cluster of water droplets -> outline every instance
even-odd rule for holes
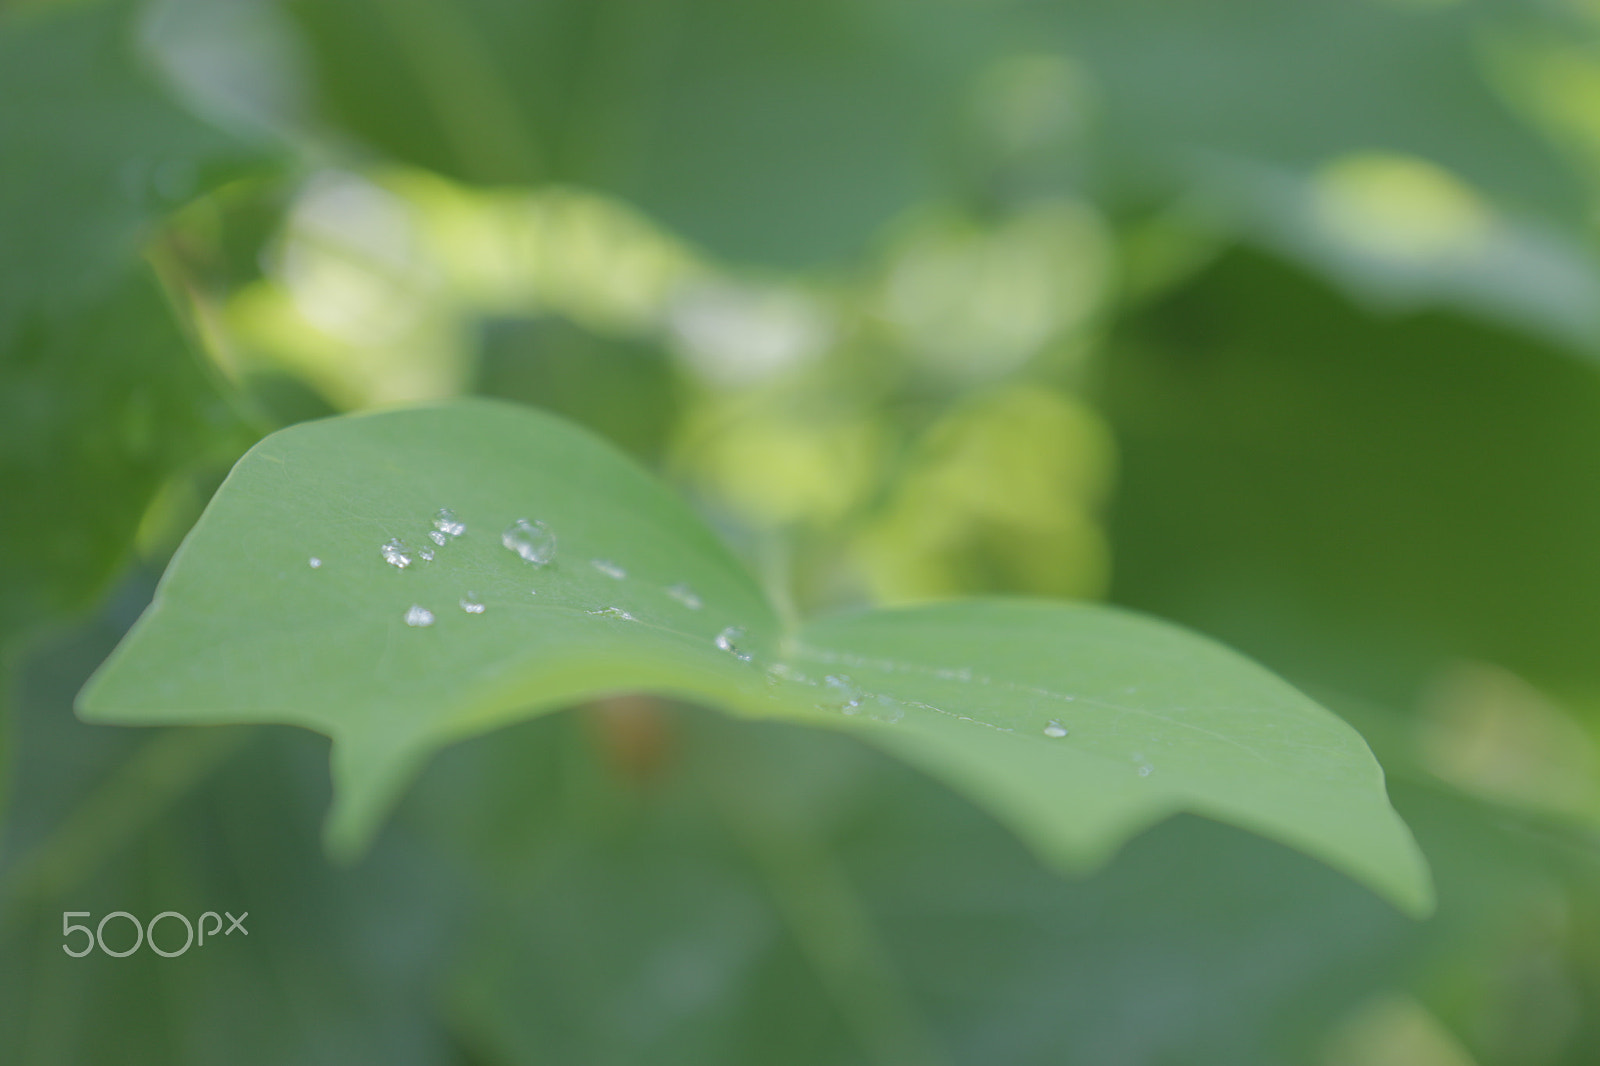
[[[785,682],[802,684],[817,690],[816,708],[852,716],[866,716],[880,721],[899,722],[909,708],[916,708],[958,720],[988,727],[1002,733],[1015,734],[1019,730],[973,715],[956,712],[933,704],[868,690],[858,685],[847,673],[836,673],[814,678],[786,663],[778,662],[766,666],[767,683],[774,688]],[[980,680],[968,668],[952,669],[927,669],[928,674],[941,680],[974,683]],[[1042,728],[1043,737],[1054,739],[1066,738],[1070,732],[1068,725],[1059,719],[1049,719]],[[1148,776],[1152,769],[1143,757],[1135,755],[1139,776]],[[878,668],[883,668],[883,663],[873,663]]]
[[[862,689],[847,674],[827,674],[819,681],[784,663],[767,666],[767,680],[773,686],[785,681],[808,685],[819,691],[817,708],[887,722],[900,722],[908,706],[920,707],[966,721],[987,725],[993,724],[928,705]],[[466,525],[447,509],[438,510],[426,535],[430,543],[415,551],[398,537],[390,538],[380,548],[385,563],[404,570],[418,561],[433,561],[435,548],[441,548],[466,532]],[[535,567],[546,567],[556,558],[557,534],[544,521],[518,518],[500,536],[504,547]],[[726,626],[713,637],[714,646],[742,662],[752,662],[755,656],[740,646],[746,632],[739,626]],[[666,594],[686,609],[702,610],[704,601],[684,582],[665,588]],[[623,566],[604,558],[590,559],[592,569],[618,582],[629,576]],[[433,612],[415,603],[403,617],[409,627],[427,627],[436,623]],[[628,622],[640,621],[633,613],[615,605],[588,610],[590,615]],[[977,680],[969,668],[931,670],[938,679],[970,683]],[[467,592],[458,603],[466,614],[482,615],[487,607],[474,592]],[[1058,719],[1051,719],[1041,728],[1045,738],[1058,739],[1069,736],[1069,727]],[[1142,777],[1152,774],[1153,766],[1140,754],[1134,753],[1135,772]],[[309,561],[311,568],[321,568],[322,560],[313,556]],[[1003,732],[1014,732],[1010,728],[992,726]]]
[[[436,557],[436,548],[442,547],[466,532],[466,526],[449,509],[441,508],[436,513],[426,534],[427,543],[422,543],[420,547],[414,548],[400,537],[391,537],[380,546],[380,553],[386,563],[402,570],[409,568],[417,561],[432,562]],[[313,568],[320,567],[321,561],[313,559]]]
[[[905,705],[899,700],[886,694],[869,692],[856,686],[847,675],[826,675],[823,680],[824,703],[818,703],[819,709],[835,709],[848,716],[866,716],[880,721],[899,722],[905,715]]]
[[[817,690],[815,707],[820,710],[837,712],[849,716],[864,716],[881,722],[895,723],[903,720],[908,706],[927,706],[902,700],[888,694],[869,691],[858,686],[849,676],[837,674],[826,675],[820,682],[787,664],[775,663],[767,668],[768,683],[775,685],[782,681],[797,683],[809,686]]]
[[[434,561],[438,550],[466,533],[467,526],[449,508],[439,508],[431,519],[430,526],[425,532],[425,541],[415,548],[399,536],[392,536],[380,545],[379,552],[385,563],[399,570],[408,569],[419,561],[426,563]],[[423,628],[431,626],[437,621],[434,612],[419,604],[414,604],[405,612],[404,621],[409,627]],[[486,609],[475,593],[468,592],[460,601],[461,609],[474,614],[481,613]],[[311,557],[310,564],[313,569],[321,568],[321,558]]]
[[[820,681],[784,662],[775,662],[766,667],[767,683],[772,686],[787,682],[805,685],[817,690],[815,707],[820,710],[837,712],[849,716],[864,716],[879,721],[894,723],[902,720],[909,706],[937,710],[929,705],[903,700],[885,693],[872,692],[857,686],[849,676],[840,674],[825,675]]]

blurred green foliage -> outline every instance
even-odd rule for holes
[[[863,0],[839,2],[400,0],[31,0],[0,10],[0,762],[0,1059],[25,1063],[705,1061],[1576,1066],[1600,1059],[1600,679],[1595,198],[1600,169],[1600,19],[1588,0]],[[794,613],[989,591],[1105,597],[1187,623],[1241,647],[1343,713],[1373,745],[1440,884],[1439,914],[1412,924],[1353,883],[1275,845],[1192,818],[1162,825],[1086,882],[1057,878],[963,800],[847,741],[657,706],[587,709],[487,737],[445,754],[363,865],[333,869],[315,846],[328,789],[323,745],[306,734],[127,731],[73,721],[71,696],[150,596],[151,580],[232,458],[265,429],[327,412],[476,391],[552,408],[591,425],[677,482]],[[60,955],[60,911],[251,909],[253,935],[177,959]]]

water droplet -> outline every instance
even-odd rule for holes
[[[428,534],[429,539],[433,541],[436,545],[442,546],[447,542],[448,538],[445,534],[437,530],[431,530]]]
[[[1152,773],[1154,768],[1150,764],[1146,763],[1139,766],[1137,770],[1138,776],[1143,777],[1147,777]]]
[[[749,662],[754,658],[751,654],[741,651],[736,644],[736,640],[743,636],[744,631],[741,627],[729,626],[720,631],[714,639],[714,643],[719,649],[732,654],[741,661]]]
[[[411,551],[399,538],[392,538],[381,546],[380,550],[385,562],[399,569],[404,569],[410,566],[413,560]]]
[[[442,545],[445,541],[441,537],[458,537],[465,533],[466,527],[450,509],[440,508],[436,513],[432,523],[433,531],[440,535],[434,538],[435,542]]]
[[[424,547],[419,550],[417,554],[423,561],[430,562],[434,560],[435,554],[433,548]]]
[[[883,722],[892,723],[899,722],[905,715],[905,706],[889,695],[879,694],[868,701],[867,706],[870,717]]]
[[[309,567],[316,570],[322,566],[322,560],[318,557],[313,556],[308,559]]]
[[[666,589],[668,595],[689,609],[698,610],[702,608],[703,604],[699,596],[685,583],[680,583]]]
[[[1059,738],[1067,736],[1070,730],[1057,720],[1051,720],[1048,725],[1044,727],[1043,732],[1045,736],[1053,738]]]
[[[526,561],[538,566],[544,566],[551,562],[556,552],[556,535],[543,521],[530,521],[524,518],[516,520],[502,534],[502,544]]]
[[[614,579],[620,580],[626,578],[626,571],[621,567],[609,561],[600,559],[593,559],[590,564],[599,572]]]
[[[638,619],[630,613],[618,607],[613,606],[600,609],[588,611],[588,614],[612,618],[624,621],[636,622]]]
[[[485,604],[479,599],[475,593],[469,591],[467,594],[460,599],[459,604],[463,611],[470,614],[482,614],[485,610]]]
[[[815,684],[806,675],[786,663],[779,662],[768,665],[767,672],[771,679]]]
[[[862,693],[853,685],[848,677],[840,675],[829,675],[824,678],[824,686],[831,696],[837,703],[837,709],[848,715],[860,715],[862,707]]]
[[[404,617],[405,622],[408,626],[417,627],[426,627],[434,624],[435,617],[431,611],[419,605],[414,604],[409,608]]]

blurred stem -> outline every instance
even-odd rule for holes
[[[733,753],[741,772],[718,775],[717,807],[734,836],[764,878],[778,912],[826,994],[862,1045],[869,1061],[884,1066],[936,1066],[946,1061],[935,1035],[920,1014],[893,959],[855,887],[821,835],[811,826],[778,814],[761,801],[760,786],[742,771],[760,770],[758,753],[747,750]]]

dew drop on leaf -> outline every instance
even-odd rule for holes
[[[630,613],[618,607],[611,606],[601,609],[593,610],[587,613],[594,615],[613,618],[625,621],[638,621],[638,619]]]
[[[599,572],[614,579],[620,580],[626,578],[626,570],[614,563],[601,559],[593,559],[590,564]]]
[[[469,614],[482,614],[485,610],[485,604],[479,599],[475,593],[469,591],[460,599],[459,604],[462,610]]]
[[[322,561],[319,557],[311,556],[308,561],[308,565],[313,569],[319,569],[322,565]]]
[[[414,604],[407,611],[404,618],[406,625],[414,627],[425,627],[430,626],[435,622],[435,617],[431,611],[419,605]]]
[[[445,537],[451,538],[458,537],[465,533],[466,527],[450,509],[440,508],[436,513],[432,523],[435,542],[442,545]]]
[[[895,723],[901,721],[905,714],[905,707],[899,700],[884,694],[879,694],[872,697],[867,703],[867,708],[869,716],[876,720],[891,723]]]
[[[741,627],[729,626],[720,631],[714,639],[715,646],[723,651],[731,653],[741,661],[749,662],[754,658],[751,654],[741,651],[735,642],[743,635],[744,631]]]
[[[685,583],[679,583],[666,589],[667,594],[690,610],[699,610],[703,606],[702,599]]]
[[[1069,731],[1059,720],[1052,720],[1044,727],[1043,732],[1045,736],[1053,738],[1059,738],[1067,736]]]
[[[502,534],[502,544],[526,561],[537,566],[544,566],[550,563],[556,553],[556,536],[544,522],[521,518],[512,523]]]
[[[862,694],[851,682],[849,678],[841,675],[827,675],[824,680],[824,685],[830,696],[836,703],[836,708],[849,716],[861,714],[862,702]]]
[[[381,545],[380,550],[385,562],[399,569],[404,569],[410,566],[413,561],[411,550],[399,538],[392,538]]]

